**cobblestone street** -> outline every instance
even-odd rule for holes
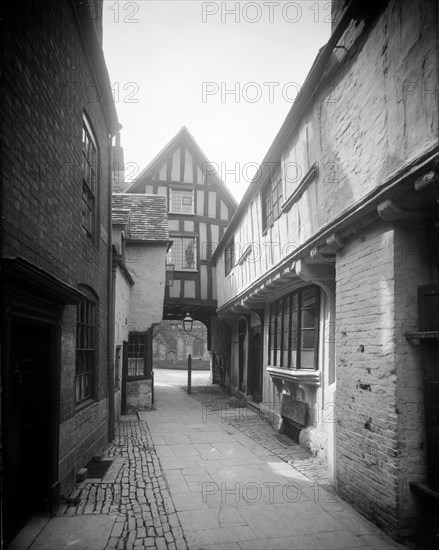
[[[206,385],[208,372],[195,373],[191,397],[185,393],[185,372],[159,371],[156,375],[156,409],[123,418],[115,439],[103,453],[114,460],[103,479],[87,479],[79,483],[59,512],[44,528],[31,545],[13,546],[12,549],[51,550],[69,548],[88,550],[151,548],[159,550],[214,549],[244,550],[257,549],[349,549],[362,550],[402,548],[336,496],[320,462],[297,445],[279,437],[256,412],[236,406],[236,402],[221,388]]]
[[[187,548],[160,463],[155,451],[147,423],[134,416],[126,416],[120,424],[116,438],[106,451],[104,456],[115,457],[115,467],[105,475],[105,482],[91,482],[87,480],[80,484],[70,498],[79,500],[77,505],[64,505],[61,514],[69,515],[92,514],[117,514],[108,543],[106,547],[110,549],[148,548],[178,550]]]

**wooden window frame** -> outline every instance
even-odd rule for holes
[[[85,299],[77,305],[76,343],[75,387],[75,401],[76,405],[81,405],[91,400],[95,399],[96,382],[97,342],[97,333],[98,305],[96,301],[91,299]],[[88,387],[86,382],[88,379]]]
[[[282,213],[283,188],[281,172],[277,172],[264,186],[261,192],[262,220],[262,226],[263,232],[266,232],[269,228],[273,226],[275,221],[279,218]]]
[[[268,344],[268,364],[271,366],[294,370],[318,370],[319,352],[320,299],[321,300],[320,288],[316,285],[309,285],[300,288],[270,303],[269,307]],[[314,309],[316,310],[314,327],[302,327],[302,320],[303,312],[311,308],[304,307],[302,301],[303,293],[312,289],[315,291]],[[302,367],[301,362],[301,352],[310,350],[314,350],[314,356],[313,367]],[[308,331],[314,330],[314,339],[313,348],[302,348],[303,335]],[[294,297],[297,297],[297,324],[293,324],[293,315],[294,311],[293,304]],[[293,337],[295,339],[296,345],[295,349],[292,348]],[[286,322],[288,318],[288,330],[285,330]],[[295,355],[295,365],[293,365],[293,355]],[[283,358],[287,354],[287,361]]]
[[[191,215],[195,215],[195,194],[193,189],[185,189],[169,188],[169,214]],[[192,207],[191,212],[186,212],[182,210],[174,210],[173,208],[172,193],[191,193],[191,205]],[[180,206],[182,209],[184,196],[181,196],[182,200]]]
[[[82,133],[81,154],[82,192],[82,227],[90,239],[95,240],[96,222],[96,212],[98,187],[99,151],[96,137],[87,118],[84,113],[83,118]]]
[[[225,265],[225,276],[228,276],[231,271],[232,271],[236,264],[236,255],[235,240],[233,236],[226,246],[224,251]]]
[[[149,340],[147,332],[130,332],[128,336],[128,355],[127,378],[128,381],[139,380],[143,380],[148,379],[147,357],[151,350],[149,348]],[[137,374],[130,374],[130,359],[142,359],[143,365],[143,371],[141,374],[135,373]],[[143,352],[142,356],[132,357],[131,355],[133,352],[134,338],[142,341],[143,348]]]
[[[168,253],[167,263],[174,266],[174,271],[194,272],[198,272],[198,241],[196,236],[192,235],[172,235],[170,238],[174,241]],[[184,240],[191,240],[193,243],[193,252],[194,268],[184,267],[178,263],[178,257],[176,258],[172,256],[172,249],[175,245],[177,241],[182,241],[181,247],[182,257],[182,265],[183,263],[183,256],[185,253],[184,244]]]

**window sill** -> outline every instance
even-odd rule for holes
[[[97,403],[96,399],[91,398],[89,398],[77,404],[75,404],[75,414],[79,413]]]
[[[194,273],[198,272],[198,269],[188,269],[180,268],[176,268],[175,267],[174,272],[190,272]]]
[[[302,179],[295,190],[294,190],[290,196],[281,206],[282,212],[288,212],[291,208],[294,203],[299,199],[301,195],[305,190],[309,183],[314,180],[317,176],[318,172],[318,168],[317,163],[313,164],[313,165]]]
[[[141,375],[139,376],[127,376],[127,382],[138,381],[144,381],[151,380],[151,377],[149,377],[145,375]]]
[[[239,258],[236,263],[236,265],[240,265],[243,264],[252,251],[252,246],[250,243],[249,246],[248,244]]]
[[[168,214],[176,215],[187,216],[194,216],[196,215],[195,212],[188,213],[178,212],[168,211]]]
[[[282,368],[268,365],[267,370],[268,374],[273,378],[307,384],[317,386],[321,386],[321,375],[320,371],[315,370],[311,369],[294,369]]]

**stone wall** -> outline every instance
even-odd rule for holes
[[[127,395],[126,414],[134,414],[138,412],[150,409],[152,405],[152,380],[136,380],[134,381],[127,381],[126,386]]]

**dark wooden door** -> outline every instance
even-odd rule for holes
[[[249,378],[250,386],[249,390],[252,395],[255,402],[259,404],[262,400],[262,335],[260,331],[256,332],[252,331],[252,336],[249,348],[250,359],[249,360]]]
[[[51,426],[51,414],[54,368],[54,328],[33,324],[15,322],[11,323],[10,344],[10,357],[7,374],[5,422],[6,426],[5,451],[5,499],[4,503],[5,521],[4,525],[8,539],[15,535],[31,516],[37,513],[49,513],[50,507]]]
[[[439,284],[431,284],[419,288],[418,295],[419,300],[420,326],[422,336],[420,340],[424,391],[425,420],[427,443],[428,486],[439,492]]]
[[[239,378],[238,382],[239,384],[239,389],[242,391],[246,391],[244,383],[245,352],[246,327],[247,325],[245,319],[239,322],[239,337],[238,344],[239,348],[238,353]]]

